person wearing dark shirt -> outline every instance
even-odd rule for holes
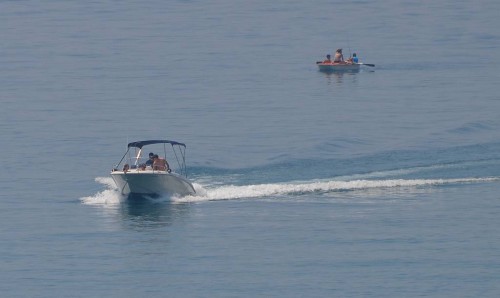
[[[149,154],[149,158],[145,163],[146,166],[152,166],[153,164],[154,153],[150,152]]]

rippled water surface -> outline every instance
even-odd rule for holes
[[[500,28],[498,1],[467,2],[443,0],[436,3],[345,1],[219,1],[210,2],[184,1],[115,2],[9,1],[0,2],[0,101],[0,132],[2,137],[0,215],[0,291],[7,297],[146,297],[416,297],[497,297],[500,293],[500,234],[500,116],[499,68]],[[108,173],[125,152],[127,142],[163,138],[186,143],[189,177],[197,191],[196,197],[123,197],[115,187]],[[321,73],[314,64],[341,47],[346,57],[356,51],[362,63],[376,64],[354,73]]]

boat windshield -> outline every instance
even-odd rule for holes
[[[186,145],[175,141],[163,140],[150,140],[146,141],[131,142],[127,146],[127,150],[126,152],[118,164],[112,169],[115,171],[119,170],[126,165],[131,169],[143,170],[148,169],[153,170],[152,164],[148,162],[150,154],[158,155],[159,160],[164,160],[171,170],[186,177],[187,177],[187,169],[185,160],[186,158]]]

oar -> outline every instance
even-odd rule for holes
[[[371,67],[375,67],[375,64],[358,63],[356,64],[363,65]],[[321,64],[324,62],[320,61],[317,61],[316,64]]]

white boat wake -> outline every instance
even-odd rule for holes
[[[111,177],[98,177],[94,179],[97,182],[104,185],[107,188],[103,190],[92,196],[80,198],[83,204],[92,205],[116,205],[126,200],[126,196],[122,195],[120,191],[116,187],[115,183]]]
[[[175,203],[181,203],[240,199],[247,199],[296,194],[302,194],[322,192],[347,191],[379,189],[389,188],[392,189],[454,184],[477,183],[500,181],[500,177],[491,177],[489,178],[466,178],[444,179],[396,179],[374,180],[362,180],[340,181],[336,180],[267,184],[245,185],[241,186],[231,185],[203,186],[196,183],[193,184],[197,194],[192,196],[161,198]],[[92,196],[81,198],[81,200],[84,204],[99,205],[110,205],[119,204],[126,199],[116,188],[111,178],[101,177],[97,177],[96,181],[106,186],[106,189]]]

